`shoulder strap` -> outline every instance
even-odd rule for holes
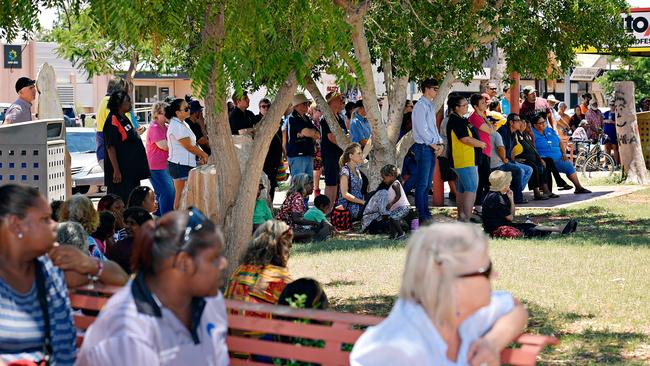
[[[37,294],[39,303],[43,314],[44,326],[44,342],[43,349],[45,366],[50,364],[50,357],[53,352],[51,341],[50,321],[45,286],[45,279],[42,270],[42,264],[36,259],[34,260],[35,268],[35,277],[37,288]]]

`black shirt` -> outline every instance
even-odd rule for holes
[[[326,160],[330,161],[333,160],[338,161],[343,152],[343,151],[337,144],[333,143],[329,140],[327,136],[331,131],[327,122],[323,117],[320,124],[321,126],[321,156],[324,161]],[[336,115],[339,126],[345,131],[345,123],[339,115]]]
[[[253,128],[256,122],[256,117],[252,112],[248,110],[244,111],[238,108],[234,108],[234,110],[230,113],[229,118],[229,122],[231,129],[231,135],[239,135],[239,130],[244,129]]]
[[[454,167],[453,156],[453,144],[451,136],[452,136],[451,132],[453,131],[459,141],[464,137],[472,137],[475,139],[480,140],[478,130],[469,123],[468,119],[459,116],[452,112],[449,116],[448,122],[446,128],[446,132],[448,140],[447,154],[451,167]],[[474,165],[479,166],[481,159],[482,149],[478,147],[474,147]]]
[[[503,142],[506,156],[509,160],[513,160],[512,154],[512,150],[516,144],[515,133],[512,132],[508,124],[505,124],[496,131],[501,135]]]
[[[150,177],[150,172],[148,164],[146,152],[143,143],[129,119],[122,115],[108,114],[103,130],[104,143],[107,151],[109,147],[115,147],[116,155],[122,177],[127,177],[131,181],[142,180]],[[104,165],[105,181],[109,187],[113,180],[113,165],[108,161]]]
[[[484,199],[482,206],[482,217],[484,230],[489,233],[492,233],[498,227],[511,224],[512,223],[505,218],[511,214],[510,201],[506,194],[502,194],[499,192],[490,191]]]
[[[199,123],[198,122],[194,123],[189,117],[185,121],[189,126],[192,131],[196,137],[197,141],[203,137],[205,136]],[[209,145],[210,144],[199,144],[203,151],[207,153],[208,156],[212,155],[211,154],[211,149]]]
[[[287,126],[287,135],[288,139],[286,145],[286,149],[287,157],[310,156],[315,156],[315,139],[308,137],[299,137],[296,135],[306,128],[315,130],[316,128],[306,116],[300,116],[295,110],[289,118]]]

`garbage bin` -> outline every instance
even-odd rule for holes
[[[0,185],[11,184],[19,184],[28,185],[36,188],[46,196],[49,201],[66,200],[66,175],[64,162],[65,154],[65,128],[63,119],[52,119],[50,120],[39,120],[30,122],[0,126]]]

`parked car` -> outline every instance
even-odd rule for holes
[[[11,105],[11,103],[4,103],[0,102],[0,125],[3,121],[4,123],[5,113],[6,109],[10,107]]]
[[[96,133],[94,128],[73,127],[66,129],[66,141],[68,149],[71,155],[71,163],[72,185],[73,193],[80,193],[85,194],[96,193],[104,188],[104,173],[96,158]]]

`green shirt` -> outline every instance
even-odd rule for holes
[[[262,224],[267,221],[273,219],[271,211],[267,204],[266,200],[262,199],[258,199],[255,206],[253,220],[253,224],[257,225]]]
[[[315,207],[310,207],[304,216],[304,219],[307,220],[319,223],[326,220],[326,216],[322,211]]]

